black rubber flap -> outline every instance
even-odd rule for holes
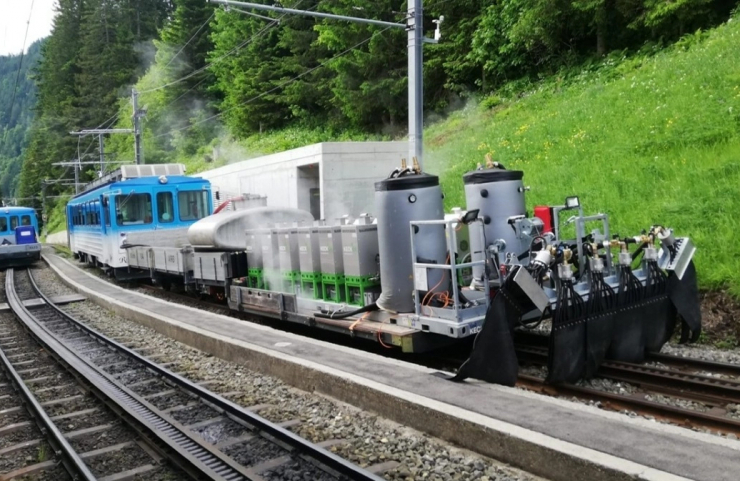
[[[518,362],[514,346],[513,335],[513,328],[522,316],[505,292],[505,285],[498,292],[489,306],[482,329],[476,337],[470,357],[462,364],[456,375],[451,380],[460,382],[468,378],[473,378],[501,385],[514,386],[518,375]]]
[[[643,333],[643,337],[645,348],[648,352],[659,352],[665,343],[669,340],[675,329],[676,321],[676,310],[670,301],[667,295],[661,295],[654,298],[644,306],[642,314],[644,316]]]
[[[613,341],[607,353],[607,358],[625,362],[639,363],[644,361],[645,357],[645,343],[643,333],[643,325],[646,320],[645,315],[648,304],[652,299],[633,304],[626,307],[621,307],[617,309],[614,315]]]
[[[547,382],[553,383],[564,382],[574,382],[584,377],[586,368],[586,319],[579,319],[557,326],[553,322],[548,355],[548,371]]]
[[[683,279],[679,280],[675,274],[671,274],[668,279],[668,295],[672,303],[681,319],[682,332],[681,337],[681,343],[698,341],[701,331],[701,313],[697,282],[696,270],[692,260],[684,273]]]
[[[586,326],[586,360],[584,376],[587,379],[591,378],[596,375],[599,367],[606,358],[608,350],[614,335],[614,319],[615,315],[614,311],[610,311],[601,313],[587,319]]]
[[[419,188],[430,187],[439,185],[439,178],[434,175],[424,173],[420,174],[411,174],[400,177],[392,178],[388,178],[375,183],[375,191],[384,191],[407,190]]]
[[[477,170],[466,173],[463,177],[464,184],[476,184],[489,183],[502,181],[523,180],[523,171],[518,171],[499,169],[486,169],[484,170]]]

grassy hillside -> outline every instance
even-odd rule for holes
[[[486,152],[510,168],[525,171],[525,183],[533,188],[528,195],[528,205],[561,203],[566,195],[579,195],[588,213],[603,212],[610,214],[612,232],[630,236],[657,223],[676,228],[677,234],[691,236],[698,246],[697,261],[702,288],[726,287],[740,297],[740,92],[740,17],[733,20],[709,32],[699,32],[662,51],[647,51],[627,58],[614,56],[574,72],[567,72],[515,95],[499,93],[429,126],[426,131],[427,168],[441,173],[448,208],[464,205],[462,175],[484,159]],[[213,152],[213,146],[203,146],[193,158],[177,160],[188,163],[191,173],[233,161],[322,141],[371,139],[366,135],[294,128],[258,136],[236,143],[228,142],[221,159],[211,163],[203,160]],[[514,86],[510,91],[521,92],[522,86]]]
[[[429,164],[441,172],[448,207],[465,204],[461,176],[489,153],[508,168],[524,170],[526,184],[531,186],[528,205],[561,203],[566,195],[579,195],[588,213],[609,212],[614,232],[629,236],[656,223],[674,227],[679,235],[690,235],[698,246],[697,263],[702,287],[729,287],[733,294],[740,295],[740,86],[740,18],[736,18],[711,32],[694,34],[664,51],[627,58],[611,58],[578,73],[551,79],[512,99],[493,97],[453,115],[428,129]]]

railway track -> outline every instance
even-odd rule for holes
[[[546,384],[542,377],[528,375],[519,375],[519,386],[550,395],[569,396],[599,402],[605,409],[627,410],[665,420],[690,428],[702,428],[740,436],[740,416],[732,417],[736,405],[740,404],[740,366],[662,354],[650,354],[647,359],[648,364],[637,364],[609,361],[603,363],[596,377],[635,386],[636,390],[622,394],[604,391],[590,386],[589,380],[577,384]],[[547,351],[544,347],[518,346],[517,350],[521,358],[531,363],[541,366],[547,363]],[[682,400],[684,407],[668,403],[667,399]]]
[[[523,374],[519,376],[518,386],[548,395],[563,397],[574,397],[599,403],[605,409],[620,411],[629,411],[651,416],[690,428],[703,428],[740,437],[740,413],[737,418],[729,415],[732,406],[740,404],[740,366],[672,355],[656,353],[648,356],[648,365],[612,362],[603,363],[597,377],[636,386],[638,391],[626,394],[618,394],[591,387],[587,381],[579,384],[547,384],[542,377]],[[518,347],[519,357],[529,363],[544,366],[547,362],[547,340],[545,336],[523,333],[518,339],[521,343]],[[432,357],[422,355],[411,361],[448,372],[455,372],[465,359],[466,355],[459,353]],[[146,289],[175,302],[184,302],[201,308],[220,309],[234,315],[226,306],[180,294],[163,291],[155,286],[141,285]],[[671,405],[664,401],[670,398],[685,401],[694,408]],[[377,350],[380,354],[394,356],[392,352]]]
[[[76,408],[63,419],[93,417],[91,409],[105,410],[107,415],[117,414],[122,432],[126,431],[130,437],[105,448],[97,447],[91,453],[69,442],[70,433],[59,430],[59,417],[45,415],[49,420],[42,428],[53,447],[54,464],[62,460],[71,478],[113,481],[123,479],[158,479],[150,474],[165,467],[180,472],[173,479],[182,479],[186,472],[192,479],[237,480],[278,480],[282,479],[343,480],[379,481],[383,465],[365,470],[329,452],[326,448],[345,440],[331,440],[316,446],[289,431],[291,421],[278,426],[256,415],[261,406],[245,409],[228,400],[228,394],[219,396],[156,363],[131,349],[94,331],[57,307],[39,291],[29,271],[15,272],[8,270],[6,276],[6,292],[8,303],[20,322],[13,327],[7,322],[0,329],[0,350],[19,349],[17,361],[10,360],[7,373],[26,360],[46,358],[38,355],[40,345],[63,375],[76,380],[59,387],[59,396],[70,397],[64,389],[89,391],[102,406]],[[145,456],[127,456],[141,461],[138,466],[127,466],[126,472],[108,473],[100,470],[94,459],[124,449],[141,450]],[[32,379],[17,379],[15,387],[43,382],[50,376],[45,375]],[[41,298],[45,303],[33,308],[24,307],[24,300]],[[107,431],[111,439],[109,423],[88,428],[96,432]],[[30,339],[18,341],[26,330],[38,344],[33,347]],[[49,405],[41,405],[38,416],[42,419]],[[46,374],[46,364],[32,369]],[[39,392],[28,392],[29,399],[38,398]],[[56,388],[44,388],[44,392],[56,392]],[[52,442],[58,437],[60,449]],[[35,375],[21,368],[26,375]],[[59,432],[54,436],[54,425]]]

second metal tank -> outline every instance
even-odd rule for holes
[[[523,172],[495,168],[478,169],[467,173],[463,176],[467,210],[480,209],[479,217],[483,218],[483,225],[476,223],[471,224],[469,228],[471,255],[473,261],[485,259],[485,250],[496,241],[503,241],[506,246],[503,251],[508,252],[518,248],[519,244],[516,234],[509,221],[511,217],[526,215],[523,180]],[[473,270],[473,287],[478,287],[483,276],[483,266],[476,266]],[[484,231],[486,245],[482,245],[480,233],[481,227]],[[514,252],[518,257],[522,252]]]

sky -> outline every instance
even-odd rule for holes
[[[25,32],[30,10],[33,2],[33,10],[31,15],[26,44],[26,50],[34,41],[49,35],[52,27],[53,18],[55,14],[54,8],[58,0],[0,0],[0,55],[18,54],[22,51]]]

